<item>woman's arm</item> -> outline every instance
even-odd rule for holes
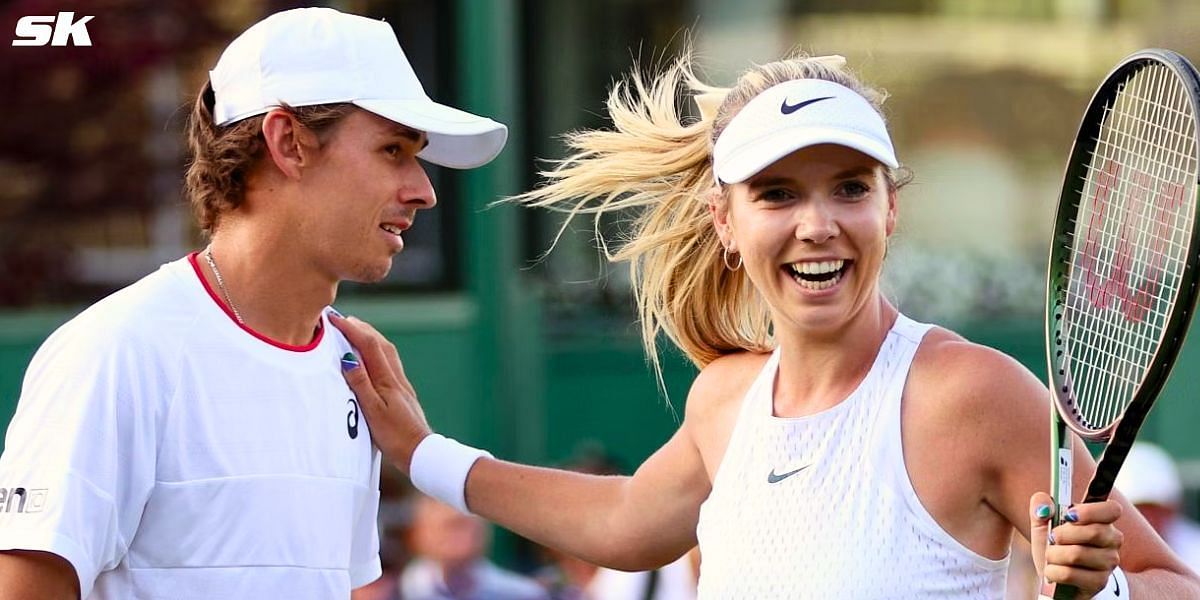
[[[1107,502],[1074,505],[1076,522],[1065,522],[1053,531],[1054,544],[1048,544],[1049,519],[1038,515],[1039,507],[1054,505],[1046,491],[1050,484],[1050,393],[1040,380],[1014,360],[992,349],[966,342],[956,342],[944,352],[941,366],[947,393],[955,394],[972,415],[970,436],[979,468],[984,475],[983,500],[1031,542],[1034,562],[1045,581],[1071,584],[1081,589],[1080,597],[1087,598],[1104,588],[1117,563],[1128,578],[1132,598],[1200,598],[1200,580],[1180,562],[1137,511],[1115,491]],[[1096,465],[1083,443],[1076,438],[1074,447],[1075,465],[1072,486],[1075,502],[1081,502]]]
[[[674,561],[696,544],[695,532],[700,507],[710,488],[698,453],[682,427],[669,441],[640,466],[632,477],[590,475],[528,466],[488,459],[480,460],[471,471],[466,489],[471,510],[524,536],[602,566],[629,571],[652,570]]]
[[[470,469],[466,484],[466,500],[471,511],[533,540],[603,566],[627,570],[646,570],[671,562],[693,547],[700,505],[707,496],[711,487],[698,449],[693,439],[687,417],[678,432],[630,477],[592,475],[528,466],[487,458],[478,459]],[[395,347],[370,326],[358,319],[333,319],[334,323],[361,354],[362,367],[352,368],[345,374],[358,399],[376,445],[397,468],[408,475],[416,446],[431,433],[411,384],[406,378]]]

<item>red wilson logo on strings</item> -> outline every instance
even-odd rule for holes
[[[1113,215],[1112,195],[1120,180],[1122,165],[1110,159],[1095,173],[1095,190],[1091,200],[1091,213],[1087,228],[1086,239],[1078,265],[1083,270],[1087,299],[1094,307],[1119,309],[1129,321],[1142,322],[1153,308],[1163,282],[1167,243],[1187,243],[1185,240],[1173,242],[1172,229],[1184,200],[1184,185],[1164,181],[1158,186],[1151,175],[1134,169],[1128,175],[1128,186],[1132,188],[1123,207],[1117,207],[1118,214]],[[1102,238],[1112,236],[1105,229],[1107,219],[1118,218],[1117,245],[1107,254],[1111,262],[1106,276],[1101,273]],[[1142,230],[1145,226],[1154,227],[1151,246],[1143,250],[1141,278],[1135,285],[1133,280],[1134,248],[1132,242],[1151,232]],[[1148,216],[1152,219],[1150,223],[1143,222]]]

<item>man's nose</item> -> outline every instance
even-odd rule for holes
[[[401,203],[419,210],[433,208],[437,203],[436,194],[423,165],[417,159],[413,158],[409,166],[404,172],[401,183],[400,196]]]

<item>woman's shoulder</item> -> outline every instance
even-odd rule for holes
[[[715,478],[717,468],[721,463],[731,437],[747,392],[770,358],[770,353],[743,351],[722,356],[705,366],[694,380],[688,397],[684,415],[683,427],[699,451],[710,479]]]
[[[733,407],[739,406],[747,391],[764,367],[772,354],[764,352],[741,351],[721,356],[702,368],[693,382],[687,399],[686,414],[687,418],[705,420]]]
[[[1023,399],[1034,398],[1041,399],[1047,393],[1044,384],[1028,369],[1014,358],[997,349],[970,341],[951,330],[935,327],[927,333],[914,358],[907,387],[907,396],[921,404],[932,403],[931,408],[940,414],[951,416],[967,413],[979,416],[991,415],[1002,418],[1009,410],[1023,410],[1027,403]]]
[[[914,368],[935,370],[948,369],[954,374],[984,377],[999,370],[1004,371],[1014,368],[1023,368],[1016,360],[997,349],[971,341],[954,331],[935,325],[929,330],[919,347],[914,362]]]
[[[1049,421],[1048,390],[1038,378],[1015,359],[996,349],[970,341],[951,331],[938,328],[929,331],[919,347],[906,381],[900,415],[905,465],[914,490],[936,520],[947,531],[977,551],[1000,552],[1008,541],[1014,506],[1026,506],[1031,489],[1013,485],[1028,470],[1046,466]]]

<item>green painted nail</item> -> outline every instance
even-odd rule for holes
[[[1042,505],[1037,508],[1035,513],[1037,517],[1041,519],[1045,519],[1051,516],[1052,510],[1049,505]]]
[[[347,352],[341,359],[341,366],[344,371],[350,371],[361,366],[358,358],[353,352]]]

